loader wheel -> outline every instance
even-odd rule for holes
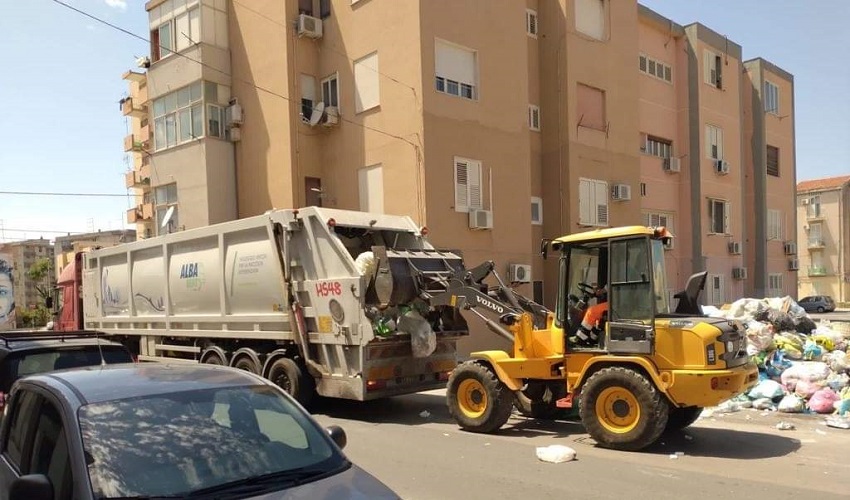
[[[636,451],[644,448],[655,442],[664,430],[668,420],[669,404],[665,398],[644,375],[630,368],[618,367],[609,367],[594,373],[587,381],[581,390],[580,405],[581,420],[587,431],[600,446],[619,450]]]
[[[275,361],[270,367],[268,378],[298,401],[301,405],[306,407],[312,399],[315,389],[315,384],[311,375],[297,363],[291,359],[283,357]]]
[[[447,383],[447,404],[450,413],[462,429],[473,432],[484,433],[494,432],[504,425],[510,417],[513,404],[513,394],[498,378],[490,368],[480,363],[468,361],[459,365],[452,373]]]
[[[681,430],[691,425],[696,422],[704,408],[692,406],[683,408],[677,407],[672,407],[669,412],[668,419],[665,430],[669,432]]]

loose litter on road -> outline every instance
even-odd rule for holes
[[[576,451],[569,447],[561,445],[552,445],[545,447],[536,447],[536,455],[539,460],[551,463],[559,463],[571,461],[576,458]]]
[[[787,422],[782,421],[775,426],[779,430],[794,430],[797,428],[794,424]]]
[[[820,429],[816,429],[815,432],[822,435],[825,435],[828,434],[824,431]]]
[[[424,410],[419,414],[421,418],[426,418],[430,417],[430,412],[426,410]]]
[[[848,430],[850,430],[850,418],[844,417],[831,417],[826,420],[826,425],[829,427],[838,428]]]

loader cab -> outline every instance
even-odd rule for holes
[[[556,309],[556,323],[567,332],[567,351],[581,350],[602,351],[614,354],[652,354],[654,350],[654,322],[657,315],[670,313],[665,269],[663,241],[652,229],[639,227],[599,230],[567,236],[555,242],[552,247],[560,251],[559,276],[559,291]],[[607,312],[598,325],[600,332],[600,341],[591,347],[574,341],[587,310],[600,302],[589,291],[604,285],[607,289]]]

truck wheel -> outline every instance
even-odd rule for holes
[[[669,404],[665,398],[644,375],[630,368],[618,367],[603,368],[591,376],[581,389],[580,404],[580,416],[585,429],[600,446],[620,450],[635,451],[645,448],[657,440],[664,430],[668,420]]]
[[[301,405],[306,407],[312,399],[315,389],[315,384],[312,376],[297,363],[289,358],[283,357],[278,359],[270,366],[268,378],[298,401]]]
[[[256,362],[248,356],[243,356],[234,363],[233,367],[239,369],[247,371],[255,374],[259,374],[260,369]]]
[[[467,361],[455,368],[450,377],[447,386],[447,404],[450,413],[462,429],[473,432],[484,433],[490,433],[497,430],[506,423],[510,416],[514,398],[512,392],[501,382],[493,371],[488,367],[479,363]]]
[[[693,424],[699,417],[703,409],[704,408],[692,406],[683,408],[677,407],[672,407],[669,412],[668,419],[665,431],[676,431],[681,430]]]

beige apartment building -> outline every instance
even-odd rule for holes
[[[101,248],[114,246],[120,244],[136,241],[136,230],[108,230],[88,233],[69,234],[65,236],[59,236],[54,239],[54,246],[56,277],[58,277],[66,266],[74,261],[75,256],[78,252],[82,252],[95,248]]]
[[[0,253],[5,254],[11,257],[13,266],[14,298],[18,320],[21,327],[21,310],[34,308],[44,303],[38,291],[38,287],[47,290],[51,289],[56,276],[55,271],[52,267],[42,280],[38,281],[30,279],[28,272],[32,266],[42,259],[48,259],[53,264],[53,247],[50,240],[42,239],[32,239],[0,244]]]
[[[799,296],[820,295],[830,295],[838,305],[847,307],[850,302],[850,176],[841,176],[800,182],[797,186],[797,221],[799,238],[798,245],[800,251],[799,266],[801,273],[799,284]]]
[[[427,0],[287,0],[279,3],[236,0],[154,0],[147,2],[153,48],[144,73],[130,72],[130,92],[140,108],[129,144],[137,159],[127,185],[138,189],[140,204],[127,221],[139,223],[139,235],[151,235],[259,214],[271,208],[316,205],[409,215],[430,229],[434,245],[462,249],[470,266],[491,258],[500,273],[522,283],[519,290],[551,306],[556,291],[555,262],[544,263],[537,254],[540,239],[598,227],[645,223],[671,226],[676,237],[668,252],[671,293],[681,288],[693,271],[709,270],[706,303],[721,304],[745,295],[794,294],[797,274],[790,268],[785,243],[796,241],[794,214],[793,77],[765,60],[743,61],[741,46],[700,24],[680,25],[630,0]],[[499,341],[485,333],[473,337],[465,348],[492,346]],[[171,206],[178,222],[164,225],[161,218]],[[779,175],[773,175],[774,149],[778,147]]]

